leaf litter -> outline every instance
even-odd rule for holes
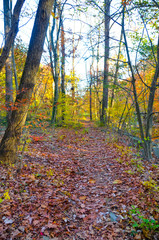
[[[90,125],[88,131],[66,129],[58,128],[52,137],[45,133],[41,139],[37,133],[32,133],[32,141],[24,155],[23,166],[20,172],[17,172],[16,167],[5,168],[4,166],[0,166],[0,199],[2,199],[0,206],[0,230],[1,234],[0,239],[27,239],[37,240],[48,239],[70,240],[73,239],[98,240],[107,239],[119,240],[128,239],[146,239],[141,230],[138,230],[135,235],[132,235],[133,230],[128,213],[132,205],[140,207],[147,216],[153,216],[157,220],[158,214],[155,210],[157,202],[157,195],[150,195],[146,190],[142,183],[145,176],[142,172],[136,172],[131,164],[132,152],[135,152],[119,139],[116,141],[107,141],[106,134],[102,129],[94,127]],[[145,162],[146,171],[156,176],[158,173],[156,168],[152,169],[152,164]],[[5,193],[7,193],[8,198],[5,198]],[[132,170],[135,174],[130,174]]]

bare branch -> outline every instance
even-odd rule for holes
[[[152,0],[158,8],[159,8],[159,4],[154,0]]]

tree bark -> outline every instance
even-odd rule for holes
[[[16,98],[14,106],[14,110],[12,112],[11,119],[6,130],[1,142],[0,147],[0,160],[2,163],[9,164],[15,163],[16,161],[17,146],[18,146],[23,127],[25,123],[30,102],[32,95],[33,90],[35,83],[35,77],[39,67],[41,56],[43,51],[43,47],[50,16],[54,0],[40,0],[39,3],[36,16],[34,25],[30,42],[27,57],[24,68],[19,88],[19,93]]]
[[[22,7],[25,1],[26,0],[17,0],[16,4],[14,8],[12,19],[11,28],[8,34],[8,36],[6,40],[5,45],[4,45],[2,53],[0,57],[0,71],[1,71],[9,55],[10,50],[16,36],[18,31],[19,18]]]
[[[16,92],[17,94],[18,88],[18,82],[17,75],[16,66],[14,54],[14,43],[12,46],[12,65],[14,76],[15,82]]]
[[[6,77],[5,81],[6,91],[5,99],[6,111],[6,117],[7,123],[10,119],[11,115],[11,111],[13,103],[13,88],[12,71],[12,65],[11,52],[10,50],[9,55],[6,61],[5,66]],[[12,16],[11,10],[12,12],[11,7],[10,0],[3,0],[4,18],[4,25],[5,39],[5,43],[7,42],[8,34],[11,28],[11,14]]]
[[[112,108],[114,100],[115,95],[115,91],[114,86],[116,86],[118,74],[119,68],[119,61],[121,52],[121,48],[122,36],[122,29],[121,31],[120,40],[119,44],[119,48],[117,60],[115,74],[113,83],[113,87],[111,97],[110,104],[110,108]]]
[[[54,17],[51,31],[50,35],[51,39],[51,48],[53,53],[54,59],[54,61],[50,60],[52,61],[52,70],[54,81],[55,86],[54,91],[54,97],[52,111],[51,124],[53,124],[54,125],[56,121],[57,106],[58,102],[58,97],[59,93],[58,89],[59,77],[59,70],[58,66],[59,58],[59,50],[58,52],[59,46],[59,37],[61,25],[61,20],[58,27],[58,22],[57,22],[55,17]],[[54,5],[54,15],[56,14],[57,6],[57,1],[55,0]],[[56,40],[54,42],[54,36],[55,28],[56,24],[57,26]],[[52,55],[53,54],[49,55],[52,56]],[[53,64],[54,62],[54,66]]]
[[[63,3],[62,8],[60,5],[59,7],[56,0],[55,0],[54,5],[54,17],[56,13],[56,10],[58,10],[58,18],[57,22],[55,16],[53,19],[53,23],[50,36],[51,38],[51,46],[54,58],[54,66],[53,64],[53,60],[51,59],[50,59],[52,64],[51,64],[54,81],[55,85],[54,92],[54,98],[52,112],[51,124],[55,124],[56,121],[57,109],[59,94],[58,84],[59,84],[60,65],[59,62],[59,38],[61,30],[63,26],[62,19],[62,15],[65,4],[67,1],[67,0]],[[56,39],[54,42],[54,37],[55,25],[57,25],[57,28]],[[62,48],[63,53],[61,54],[65,54],[64,44]],[[65,63],[65,59],[64,57],[62,61],[63,66],[63,68]],[[62,71],[62,77],[64,77],[64,68]],[[52,54],[50,51],[50,58],[52,58]],[[64,81],[63,83],[63,88],[64,86]],[[51,49],[50,50],[51,52]]]
[[[89,101],[90,107],[90,121],[92,121],[92,74],[90,74],[90,83],[89,87],[90,97],[90,103]]]
[[[102,110],[101,120],[105,125],[107,122],[107,117],[108,99],[108,79],[109,65],[108,61],[109,57],[109,34],[110,16],[110,0],[104,0],[104,4],[105,10],[104,8],[105,15],[104,13],[105,23],[105,45],[104,62],[104,71],[103,88],[103,93]]]
[[[62,20],[61,27],[61,52],[62,56],[61,61],[61,84],[62,100],[62,121],[64,121],[65,117],[65,38],[64,27],[63,22]]]

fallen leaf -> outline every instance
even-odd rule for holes
[[[120,180],[116,180],[112,183],[115,184],[121,184],[123,182]]]
[[[26,231],[25,230],[25,227],[23,226],[19,226],[18,229],[22,232]]]
[[[87,196],[80,196],[79,199],[82,200],[86,200]]]
[[[33,223],[34,227],[35,226],[39,224],[39,220],[34,220]]]
[[[28,177],[32,180],[34,181],[35,179],[36,181],[35,176],[36,175],[29,175]]]
[[[112,212],[109,213],[112,223],[113,222],[117,222],[117,216]]]
[[[43,236],[43,240],[50,240],[50,238],[46,236]]]
[[[22,234],[17,228],[12,234],[12,238],[15,239],[13,238],[18,237],[22,235]]]
[[[57,228],[59,226],[56,224],[49,223],[47,226],[49,228]]]
[[[134,238],[136,240],[141,240],[142,238],[141,239],[141,234],[136,234]]]
[[[85,204],[81,204],[81,208],[85,208]]]
[[[87,211],[84,209],[79,210],[80,213],[85,213]]]
[[[14,220],[4,217],[1,219],[3,219],[5,224],[11,224],[15,221]]]
[[[91,179],[90,178],[89,183],[90,183],[94,184],[96,181],[97,180]]]
[[[92,225],[90,225],[89,228],[90,234],[93,235],[94,235],[95,232],[94,231]]]
[[[47,208],[47,206],[43,204],[42,203],[41,208]]]

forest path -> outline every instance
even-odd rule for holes
[[[141,206],[143,209],[147,206],[140,194],[144,191],[139,174],[130,175],[131,168],[130,163],[132,151],[114,136],[104,132],[102,128],[97,128],[87,122],[84,128],[76,130],[59,128],[53,133],[48,132],[42,136],[34,132],[31,137],[32,141],[29,146],[28,151],[25,152],[24,163],[21,173],[16,174],[16,170],[9,173],[3,171],[2,180],[7,186],[11,200],[3,201],[3,207],[2,212],[3,220],[0,224],[0,229],[2,233],[2,239],[42,239],[47,240],[51,239],[58,240],[102,240],[144,239],[139,231],[134,239],[131,235],[131,229],[126,212],[131,209],[131,205]],[[13,224],[7,224],[10,220]]]

